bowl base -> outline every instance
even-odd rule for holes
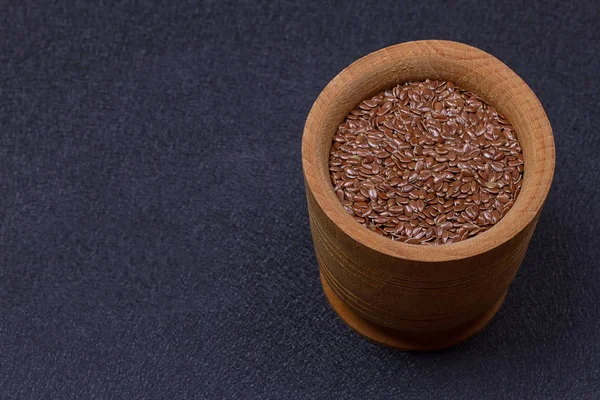
[[[479,332],[490,322],[501,306],[506,296],[506,293],[491,307],[480,317],[466,325],[433,338],[424,339],[410,338],[406,333],[390,328],[379,325],[363,318],[344,303],[334,292],[324,278],[322,273],[320,273],[321,282],[326,296],[333,309],[344,322],[360,335],[374,342],[393,348],[404,351],[432,351],[439,350],[450,347],[464,341]]]

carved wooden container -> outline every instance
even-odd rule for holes
[[[451,346],[475,334],[489,323],[502,304],[510,284],[521,264],[552,181],[555,159],[552,130],[542,106],[527,84],[498,59],[476,48],[455,42],[431,40],[406,43],[385,48],[360,59],[345,69],[330,82],[315,102],[306,121],[302,146],[303,169],[306,185],[311,228],[324,291],[333,308],[346,323],[362,335],[379,343],[405,350],[433,350]],[[402,82],[428,79],[451,80],[462,88],[478,94],[505,116],[515,128],[524,156],[524,179],[521,192],[513,207],[501,221],[489,230],[466,241],[438,246],[410,245],[381,236],[365,228],[346,213],[335,194],[329,178],[328,158],[333,136],[346,115],[364,99]]]

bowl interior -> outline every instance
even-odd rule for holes
[[[540,102],[525,82],[504,64],[494,57],[476,48],[455,42],[441,41],[417,41],[385,48],[360,59],[345,69],[332,80],[316,100],[307,119],[303,139],[303,165],[306,182],[320,206],[331,220],[354,239],[378,251],[394,256],[422,261],[442,261],[463,258],[486,251],[507,241],[531,223],[538,214],[549,191],[554,169],[554,144],[550,124]],[[491,229],[470,239],[457,243],[435,246],[411,245],[386,238],[365,228],[347,214],[336,197],[329,179],[328,160],[333,136],[348,113],[364,99],[372,96],[397,84],[409,81],[421,81],[427,79],[450,80],[460,87],[478,94],[507,118],[514,127],[523,150],[524,162],[524,180],[521,192],[512,209]]]

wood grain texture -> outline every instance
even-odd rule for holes
[[[345,321],[362,335],[384,344],[407,350],[433,350],[450,346],[473,335],[487,324],[499,308],[522,261],[552,181],[555,158],[552,131],[543,107],[526,83],[495,57],[473,47],[450,41],[419,41],[392,46],[373,53],[355,62],[335,77],[320,94],[308,115],[303,135],[302,154],[311,229],[325,291],[332,306]],[[466,241],[440,246],[411,245],[391,240],[366,229],[345,212],[334,192],[329,179],[328,158],[333,136],[346,115],[364,99],[402,82],[428,79],[452,80],[460,87],[478,94],[505,115],[515,128],[523,150],[525,171],[522,191],[510,212],[497,224],[487,231]]]

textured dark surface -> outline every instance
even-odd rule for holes
[[[600,259],[598,187],[600,173],[599,62],[598,7],[592,2],[476,2],[375,3],[371,8],[352,0],[329,6],[324,2],[197,3],[71,2],[69,6],[30,1],[11,1],[0,6],[0,399],[323,398],[478,398],[594,399],[600,397]],[[452,350],[431,354],[405,354],[371,344],[350,331],[331,311],[322,294],[308,226],[300,158],[301,134],[305,117],[323,86],[346,65],[376,49],[403,41],[440,37],[469,43],[496,55],[526,80],[543,103],[555,131],[557,167],[553,188],[527,255],[503,308],[486,331]]]

